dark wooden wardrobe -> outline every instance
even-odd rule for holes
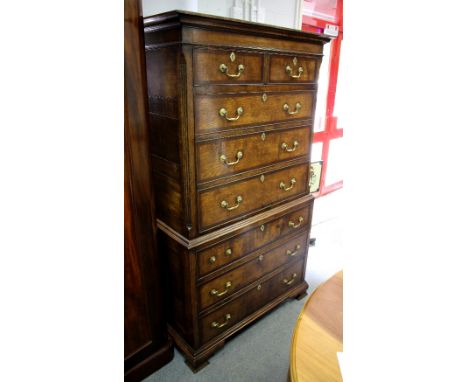
[[[152,203],[153,199],[151,188],[148,143],[146,71],[145,66],[142,21],[140,0],[125,0],[125,176],[124,199],[125,281],[125,342],[124,346],[125,360],[125,381],[140,381],[173,359],[173,345],[167,334],[166,321],[160,284],[159,261],[153,239],[152,215],[154,212]]]

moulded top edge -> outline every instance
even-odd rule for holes
[[[144,17],[144,28],[159,27],[166,25],[173,25],[175,24],[219,28],[250,32],[254,26],[256,32],[261,32],[275,37],[282,37],[295,38],[312,41],[319,41],[323,43],[329,42],[331,38],[327,36],[311,32],[306,32],[295,29],[235,19],[192,12],[179,10],[175,10],[155,15]]]

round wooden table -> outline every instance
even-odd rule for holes
[[[327,382],[342,381],[342,378],[337,357],[337,352],[342,352],[343,347],[342,342],[343,327],[342,323],[343,311],[343,272],[340,271],[321,285],[313,292],[304,306],[298,318],[294,331],[291,346],[289,379],[293,382],[316,382],[320,381]]]

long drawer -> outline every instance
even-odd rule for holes
[[[204,133],[219,130],[229,129],[246,125],[259,125],[276,122],[281,122],[300,119],[312,119],[313,105],[315,97],[314,93],[309,90],[307,91],[275,92],[268,93],[264,92],[252,93],[200,95],[195,98],[195,123],[197,132]]]
[[[229,175],[279,162],[296,158],[308,154],[310,149],[310,142],[311,126],[270,132],[250,134],[222,139],[214,139],[197,145],[197,175],[199,183],[223,176]]]
[[[308,231],[303,233],[268,251],[259,255],[250,261],[229,272],[222,275],[211,281],[206,283],[199,288],[199,293],[200,309],[204,309],[213,304],[221,301],[244,287],[277,268],[285,264],[305,255],[308,249]]]
[[[311,204],[298,210],[286,214],[278,218],[259,224],[253,226],[248,231],[216,244],[197,253],[197,258],[198,276],[202,277],[221,268],[222,267],[235,261],[262,247],[296,231],[301,229],[308,224],[311,207]]]
[[[230,222],[269,206],[274,203],[289,199],[293,197],[307,194],[308,190],[308,185],[309,163],[289,167],[284,169],[273,171],[215,188],[202,191],[199,191],[198,201],[199,205],[199,222],[200,230],[205,230],[213,226]]]
[[[256,286],[236,299],[204,317],[200,321],[201,339],[203,344],[208,341],[256,311],[272,300],[278,297],[297,285],[303,280],[302,275],[303,273],[304,261],[300,260],[295,262],[289,267],[284,270],[263,283]]]

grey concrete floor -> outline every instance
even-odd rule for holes
[[[299,313],[303,305],[307,301],[307,297],[299,301],[295,300],[287,301],[227,342],[223,349],[210,358],[210,364],[195,375],[185,364],[182,356],[176,349],[173,361],[144,380],[146,382],[203,382],[207,381],[219,382],[267,382],[286,381],[289,367],[289,357],[291,336]],[[342,220],[340,216],[342,196],[342,191],[337,191],[315,201],[313,224],[311,236],[316,238],[316,245],[309,248],[309,252],[306,273],[306,279],[309,284],[308,294],[324,281],[343,268],[343,233]]]

